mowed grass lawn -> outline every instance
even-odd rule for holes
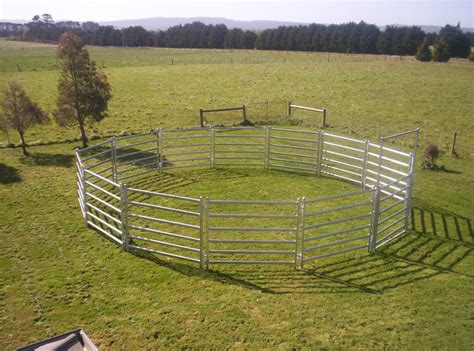
[[[380,135],[421,126],[423,142],[434,141],[447,151],[452,130],[459,130],[458,158],[443,155],[441,162],[449,172],[424,172],[417,162],[414,211],[410,233],[393,245],[371,255],[361,251],[318,260],[299,272],[290,268],[215,266],[207,273],[190,264],[154,257],[143,258],[126,253],[83,224],[76,198],[73,151],[78,143],[31,147],[32,157],[24,158],[19,148],[0,149],[0,350],[13,348],[81,326],[103,350],[120,350],[196,348],[219,349],[473,349],[474,315],[474,250],[472,222],[474,215],[474,95],[474,67],[473,63],[423,64],[417,62],[336,56],[328,63],[325,56],[315,54],[238,51],[90,48],[91,55],[109,76],[114,96],[110,106],[110,116],[95,128],[101,133],[147,130],[151,126],[168,128],[198,125],[198,108],[236,105],[255,100],[290,100],[296,103],[328,108],[330,129],[343,134],[349,126],[355,135],[374,140]],[[176,193],[196,195],[205,192],[220,198],[251,198],[258,194],[264,198],[326,194],[353,189],[348,184],[333,180],[312,178],[274,171],[231,169],[177,174]],[[50,112],[54,107],[58,74],[53,47],[23,43],[0,42],[0,87],[12,80],[19,80],[31,96]],[[28,140],[62,140],[78,136],[78,131],[53,126],[34,128],[27,136]]]

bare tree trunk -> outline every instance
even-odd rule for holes
[[[29,156],[29,154],[26,149],[26,144],[23,133],[21,132],[19,132],[21,140],[21,144],[23,153],[25,156]]]
[[[82,124],[80,121],[79,125],[81,133],[81,136],[83,147],[84,148],[88,147],[88,139],[85,130],[83,121]]]

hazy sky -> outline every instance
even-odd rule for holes
[[[30,19],[36,14],[50,13],[56,20],[65,19],[80,21],[92,20],[99,21],[156,17],[223,17],[240,20],[274,20],[325,23],[338,23],[362,20],[380,25],[389,24],[431,24],[435,25],[456,24],[460,20],[462,27],[474,27],[473,0],[331,0],[207,0],[203,1],[181,0],[45,0],[38,1],[27,0],[0,0],[0,19]]]

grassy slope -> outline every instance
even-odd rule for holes
[[[218,106],[267,97],[323,106],[330,108],[330,124],[342,130],[348,116],[355,116],[355,131],[364,136],[376,137],[379,125],[383,132],[396,131],[405,124],[423,127],[423,137],[447,143],[452,128],[459,128],[461,159],[443,157],[446,168],[460,173],[434,173],[417,170],[414,230],[405,239],[375,255],[345,255],[322,260],[302,271],[223,267],[218,272],[204,273],[190,266],[167,260],[156,262],[124,253],[99,235],[83,226],[75,197],[72,151],[76,144],[67,144],[32,148],[33,159],[22,158],[18,149],[0,149],[0,268],[0,349],[7,349],[81,326],[105,349],[151,349],[160,347],[259,348],[401,348],[473,349],[473,235],[470,223],[474,217],[472,96],[473,66],[464,64],[440,65],[381,61],[368,63],[345,61],[312,63],[294,54],[287,54],[288,62],[278,63],[270,54],[258,53],[273,64],[212,64],[136,67],[149,60],[149,50],[124,50],[125,58],[135,66],[104,63],[114,89],[111,116],[100,129],[148,129],[148,112],[156,117],[156,125],[170,127],[196,124],[196,109],[202,106]],[[216,182],[221,182],[222,197],[251,196],[256,188],[262,194],[271,194],[277,181],[280,194],[285,187],[292,189],[292,193],[306,192],[313,182],[277,173],[264,175],[247,171],[248,177],[209,181],[195,173],[188,175],[193,184],[178,188],[178,192],[216,190]],[[49,108],[53,108],[57,71],[28,71],[5,73],[0,74],[2,84],[14,78],[22,81],[29,92]],[[29,139],[69,137],[78,133],[52,127],[34,129]],[[23,66],[40,50],[53,50],[24,45],[27,55],[17,48],[9,55]],[[316,179],[315,184],[328,190],[348,187],[337,182]],[[210,56],[207,52],[182,50],[183,54],[196,59]],[[116,49],[94,49],[93,55],[110,58]],[[227,54],[237,61],[242,52]],[[393,125],[385,123],[389,116]]]

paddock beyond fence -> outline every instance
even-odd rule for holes
[[[282,264],[303,268],[306,263],[326,257],[362,249],[373,251],[392,242],[407,232],[413,184],[415,153],[419,129],[382,138],[378,144],[325,132],[279,128],[234,127],[230,128],[205,128],[158,130],[138,135],[113,138],[88,148],[76,151],[77,182],[79,204],[86,224],[108,237],[126,250],[135,249],[197,263],[203,268],[218,264]],[[207,168],[232,166],[282,170],[334,177],[358,185],[360,190],[317,198],[300,198],[290,201],[212,199],[204,195],[195,198],[126,186],[125,180],[140,179],[152,173],[158,174],[182,168]],[[402,136],[415,136],[412,153],[385,146],[387,141]],[[261,226],[261,219],[271,220],[272,226]]]

